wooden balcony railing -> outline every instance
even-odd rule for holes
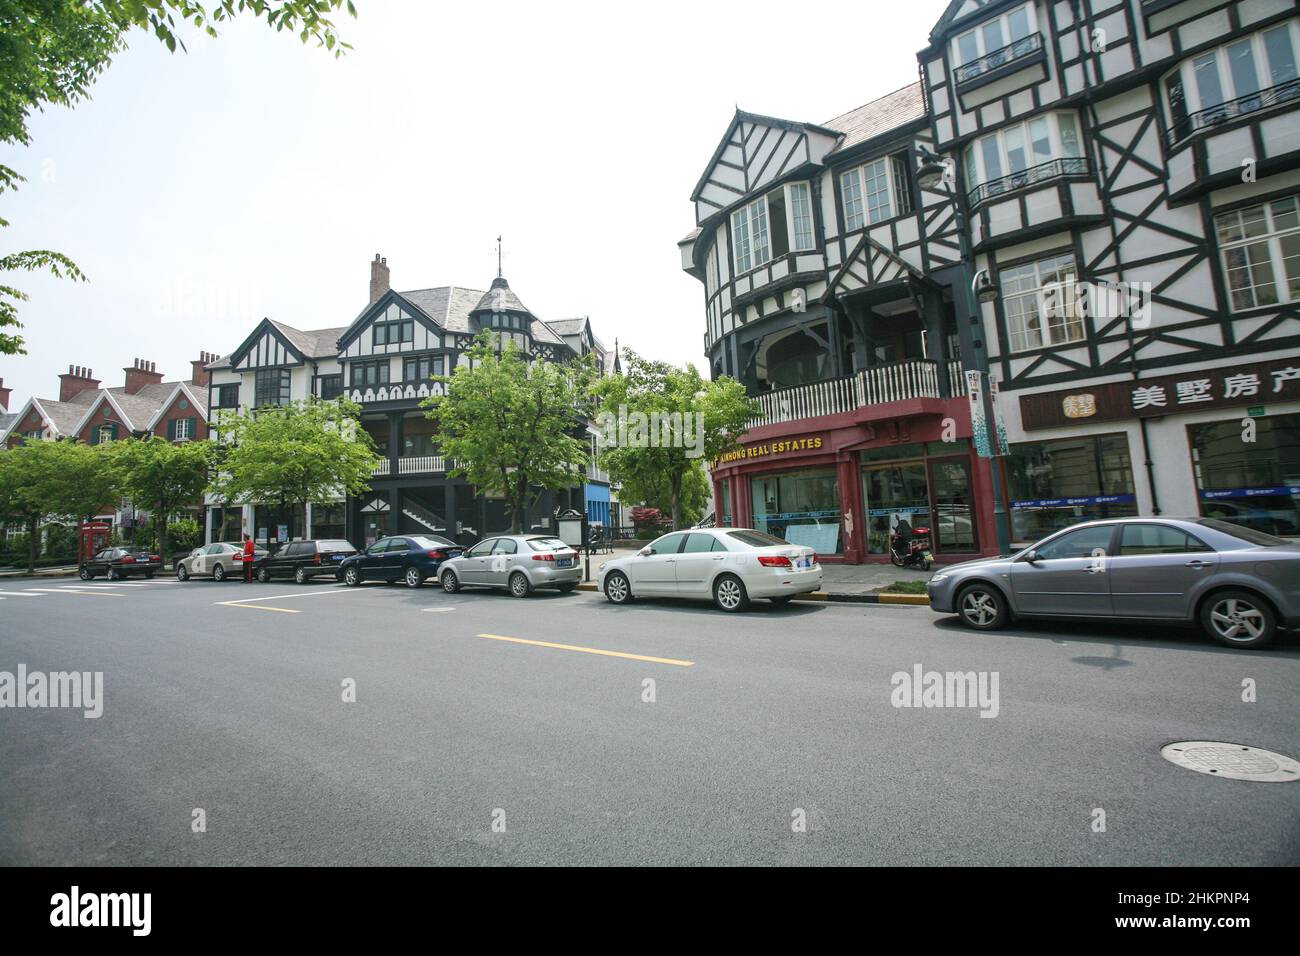
[[[940,398],[938,362],[930,360],[909,360],[865,369],[851,376],[775,390],[756,397],[761,410],[748,423],[748,428],[853,411],[863,407],[920,398]],[[948,369],[950,381],[959,382],[961,378],[960,364],[953,362]],[[953,392],[960,395],[960,389],[954,386]]]

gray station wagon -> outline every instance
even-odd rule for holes
[[[503,535],[484,539],[459,556],[444,562],[437,573],[445,592],[454,593],[464,587],[485,587],[506,589],[515,597],[526,597],[536,589],[553,589],[565,592],[574,591],[584,575],[576,551],[556,537],[547,535]]]
[[[977,560],[941,569],[930,578],[928,589],[932,611],[958,614],[964,624],[979,630],[995,630],[1017,617],[1105,619],[1197,624],[1213,639],[1233,647],[1259,647],[1269,642],[1279,630],[1300,628],[1300,544],[1217,519],[1134,518],[1078,524],[1056,533],[1012,556]]]

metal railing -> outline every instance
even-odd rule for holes
[[[1226,122],[1300,98],[1300,77],[1254,93],[1231,100],[1193,113],[1171,127],[1167,135],[1167,142],[1171,146],[1200,131]]]
[[[1063,157],[1048,161],[979,185],[968,193],[969,204],[973,206],[992,198],[1052,179],[1067,176],[1090,174],[1090,163],[1086,157]]]
[[[748,422],[748,428],[852,411],[862,407],[918,398],[940,398],[938,362],[925,359],[898,362],[864,369],[850,376],[776,390],[757,396],[760,411]],[[958,364],[956,377],[960,380],[960,368]],[[953,372],[950,362],[949,375],[951,381]]]
[[[958,85],[993,71],[1003,66],[1042,50],[1043,42],[1041,34],[1033,33],[958,67],[954,73]]]

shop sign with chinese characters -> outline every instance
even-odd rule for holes
[[[1020,396],[1023,427],[1027,429],[1050,428],[1097,421],[1110,421],[1141,417],[1155,417],[1210,408],[1223,408],[1300,400],[1300,360],[1291,359],[1243,366],[1236,366],[1144,378],[1138,381],[1116,382]]]

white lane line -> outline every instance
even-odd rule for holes
[[[359,589],[336,588],[328,590],[300,592],[295,593],[218,602],[213,603],[222,605],[245,604],[301,597],[348,593],[356,593]]]
[[[448,607],[439,607],[435,608],[428,608],[422,609],[422,612],[427,613],[435,613],[450,612],[456,610],[456,608]]]
[[[125,595],[114,592],[83,590],[76,590],[69,588],[55,589],[29,589],[42,594],[63,594],[83,596],[95,596],[124,597]]]
[[[0,595],[24,597],[36,597],[43,596],[40,594],[32,593],[26,590],[22,591],[0,591]]]

